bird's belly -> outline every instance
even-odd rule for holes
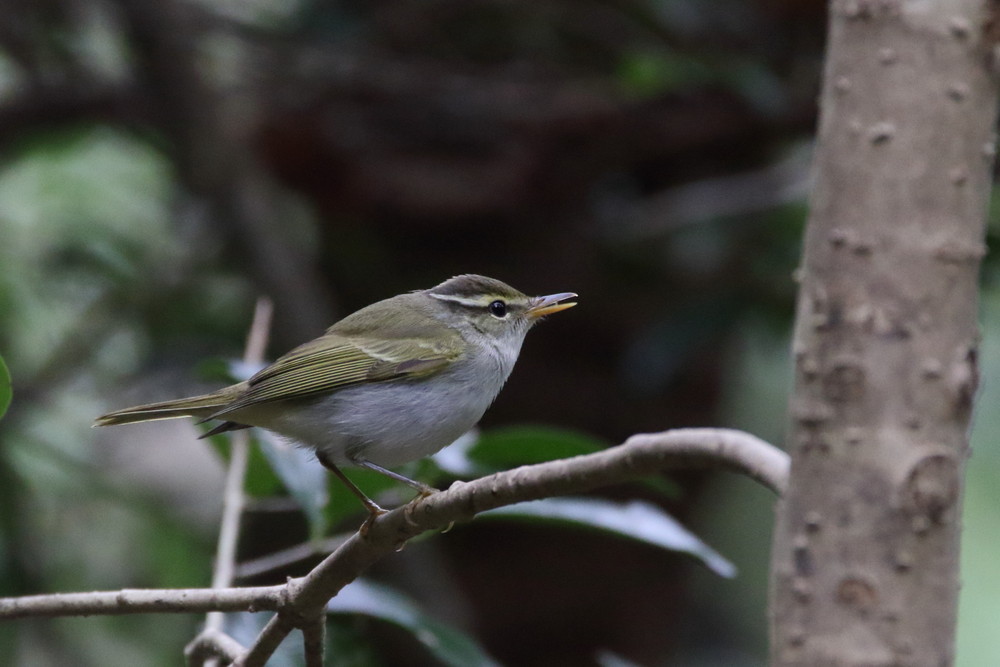
[[[453,442],[477,423],[495,396],[495,392],[470,392],[461,382],[451,382],[439,377],[435,382],[387,382],[348,387],[321,397],[296,400],[293,405],[274,403],[255,406],[253,417],[246,422],[266,428],[307,446],[324,451],[336,464],[349,464],[358,459],[364,459],[385,467],[389,467],[429,456]]]

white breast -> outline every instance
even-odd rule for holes
[[[516,360],[518,349],[504,355],[493,346],[473,358],[461,360],[448,369],[427,379],[392,381],[347,387],[325,396],[296,402],[295,407],[278,403],[255,407],[250,423],[267,428],[306,446],[323,450],[337,464],[348,464],[359,458],[387,467],[419,459],[434,453],[453,442],[477,423],[503,386]]]

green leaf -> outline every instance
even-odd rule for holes
[[[257,446],[257,429],[250,429],[251,441],[249,448],[247,469],[244,481],[244,492],[253,498],[271,497],[281,493],[283,486],[282,482],[272,468],[271,464],[261,451],[261,447]],[[224,461],[228,463],[230,459],[231,434],[219,434],[207,439]],[[206,431],[211,428],[212,424],[203,424],[198,427]]]
[[[231,384],[247,380],[266,365],[262,363],[249,363],[239,359],[215,357],[210,357],[199,362],[196,368],[197,376],[204,381],[217,381]]]
[[[327,664],[338,667],[381,667],[386,666],[386,662],[378,655],[376,645],[364,633],[370,624],[367,619],[359,619],[366,621],[360,624],[358,617],[345,615],[328,617],[326,640],[326,654]]]
[[[467,456],[482,469],[492,472],[509,469],[521,465],[545,462],[591,453],[605,449],[608,443],[583,433],[571,430],[544,426],[516,426],[490,430],[481,434],[476,442],[467,451]]]
[[[2,357],[0,357],[0,419],[4,415],[12,399],[12,387],[10,375]]]
[[[471,478],[514,468],[523,465],[539,463],[593,453],[607,448],[610,443],[578,431],[553,427],[528,425],[494,429],[481,433],[470,431],[434,456],[433,461],[439,468],[458,477]],[[679,496],[678,487],[671,481],[661,477],[652,477],[636,482],[672,498]]]
[[[312,451],[282,441],[270,431],[259,429],[257,433],[257,441],[264,456],[281,482],[302,509],[310,525],[310,534],[312,538],[317,538],[325,534],[327,527],[327,518],[325,510],[329,500],[328,487],[328,473],[317,461]]]
[[[263,453],[258,441],[259,431],[255,433],[251,429],[251,441],[248,448],[249,454],[247,471],[244,483],[244,492],[252,497],[259,498],[272,497],[281,493],[282,487],[281,481],[274,471],[270,463]]]
[[[481,514],[482,518],[501,517],[535,521],[542,520],[596,529],[670,550],[689,554],[701,560],[707,567],[721,576],[728,578],[735,576],[736,570],[734,565],[703,542],[660,508],[652,504],[641,501],[619,503],[601,499],[575,497],[571,498],[552,498],[522,503],[490,510]]]
[[[438,452],[428,459],[439,472],[444,472],[459,478],[469,478],[494,472],[484,465],[472,459],[469,452],[478,443],[480,436],[479,430],[474,428],[461,436],[455,441]]]
[[[328,500],[326,489],[326,474],[314,461],[314,456],[306,450],[284,444],[272,433],[264,429],[252,429],[248,466],[243,489],[251,497],[268,497],[280,493],[283,487],[297,501],[308,519],[312,538],[324,534],[327,524],[323,510]],[[203,378],[233,383],[245,380],[261,369],[262,364],[252,364],[239,360],[211,358],[199,363],[198,372]],[[229,459],[229,436],[220,435],[209,439],[225,461]],[[214,425],[203,425],[206,431]]]
[[[494,666],[499,664],[472,638],[445,624],[430,617],[412,600],[390,587],[362,579],[352,582],[327,604],[327,611],[331,613],[362,614],[388,622],[408,631],[442,663],[458,667]]]
[[[370,498],[387,509],[391,509],[410,500],[415,493],[409,487],[371,470],[346,466],[342,466],[342,471]],[[358,498],[334,475],[323,470],[326,476],[329,499],[325,509],[327,525],[337,526],[351,517],[366,516],[366,511]],[[352,528],[358,528],[360,522]],[[406,474],[405,468],[400,473]]]
[[[238,381],[234,376],[231,369],[231,360],[218,357],[210,357],[202,360],[195,366],[195,374],[201,381],[208,382],[215,382],[231,384]]]
[[[702,83],[710,79],[713,71],[703,63],[689,57],[681,57],[671,53],[661,52],[639,52],[627,53],[622,56],[617,68],[617,78],[624,91],[632,96],[642,99],[657,96],[673,90]]]

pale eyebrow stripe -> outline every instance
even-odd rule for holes
[[[450,295],[430,293],[432,297],[443,301],[447,301],[459,304],[468,307],[484,307],[486,304],[485,300],[481,297],[477,298],[469,297],[464,297],[456,295]]]

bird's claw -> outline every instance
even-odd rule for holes
[[[388,511],[376,505],[371,506],[373,507],[369,507],[369,514],[359,529],[359,533],[362,538],[367,538],[370,529],[376,519],[380,516],[387,513]]]

